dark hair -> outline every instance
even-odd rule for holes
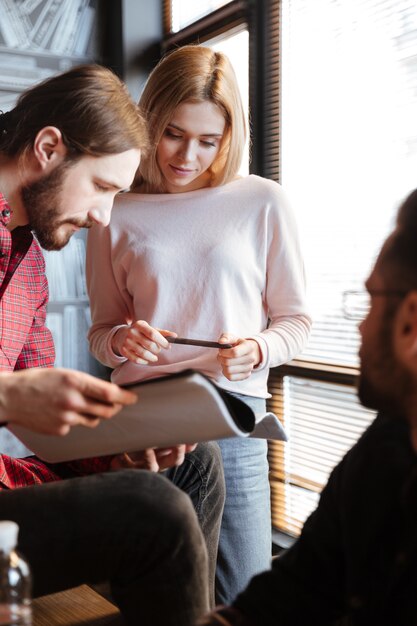
[[[390,286],[393,287],[406,290],[417,289],[417,188],[407,197],[400,207],[397,215],[396,228],[388,239],[384,247],[381,260],[384,269],[384,273],[390,282]]]
[[[81,65],[66,72],[43,81],[25,92],[20,96],[14,109],[7,113],[0,115],[0,152],[10,157],[22,154],[31,148],[38,132],[46,126],[56,126],[61,132],[71,157],[84,155],[97,156],[120,153],[135,148],[144,151],[148,143],[146,125],[138,107],[131,98],[124,83],[110,70],[100,65]]]

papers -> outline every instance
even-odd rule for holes
[[[256,416],[256,425],[250,436],[250,437],[287,441],[288,439],[284,429],[281,423],[275,414],[269,412],[259,418]]]
[[[97,428],[90,429],[79,426],[75,427],[64,437],[43,435],[32,432],[20,426],[10,424],[9,429],[29,448],[42,459],[49,462],[57,462],[123,452],[132,452],[151,447],[166,447],[182,443],[191,443],[221,439],[234,436],[243,437],[249,436],[255,428],[255,414],[246,404],[220,389],[200,373],[189,370],[177,374],[128,387],[138,395],[137,403],[125,408],[112,419],[101,422]],[[285,434],[276,417],[267,413],[265,427],[261,426],[264,420],[257,424],[261,437],[274,433],[276,438],[285,439]]]

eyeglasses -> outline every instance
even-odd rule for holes
[[[395,297],[403,298],[410,292],[405,290],[371,290],[369,291],[363,290],[361,291],[344,291],[342,295],[343,299],[343,313],[346,318],[359,321],[364,320],[371,308],[371,298],[376,296]]]

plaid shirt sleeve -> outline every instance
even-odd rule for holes
[[[34,312],[32,324],[26,338],[26,340],[16,361],[15,370],[19,370],[34,367],[52,367],[55,359],[55,352],[53,340],[51,332],[46,326],[46,318],[48,298],[48,284],[46,276],[42,271],[40,283],[38,286],[39,296],[39,300],[38,305]]]
[[[12,235],[0,225],[0,249],[8,254],[8,259],[3,255],[4,269],[2,276],[0,304],[2,323],[1,328],[0,369],[9,370],[19,370],[35,367],[52,367],[55,359],[55,351],[51,333],[45,324],[48,299],[48,286],[43,255],[37,242],[26,227],[16,228]],[[6,455],[0,455],[0,488],[10,489],[60,480],[68,477],[108,471],[112,457],[95,458],[67,463],[50,465],[35,457],[13,458]]]
[[[40,460],[35,457],[19,458],[14,458],[0,453],[0,491],[3,489],[12,489],[51,482],[60,481],[62,477]]]
[[[48,296],[48,286],[45,271],[45,262],[39,245],[27,227],[19,227],[10,233],[0,226],[0,246],[2,253],[0,260],[0,304],[2,324],[1,331],[0,368],[10,371],[34,367],[52,367],[55,359],[55,353],[52,335],[45,325]]]
[[[111,461],[114,457],[114,455],[109,456],[97,457],[62,463],[53,464],[48,466],[61,477],[70,477],[79,476],[109,471]]]
[[[12,489],[46,483],[59,481],[67,478],[108,471],[112,457],[106,457],[87,459],[70,463],[66,463],[48,464],[34,456],[23,458],[15,458],[0,453],[0,491],[3,489]]]

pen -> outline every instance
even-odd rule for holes
[[[220,343],[218,342],[201,340],[185,338],[178,337],[166,336],[165,339],[170,343],[183,344],[195,346],[199,346],[212,348],[223,349],[227,349],[232,348],[234,344],[226,343]]]

